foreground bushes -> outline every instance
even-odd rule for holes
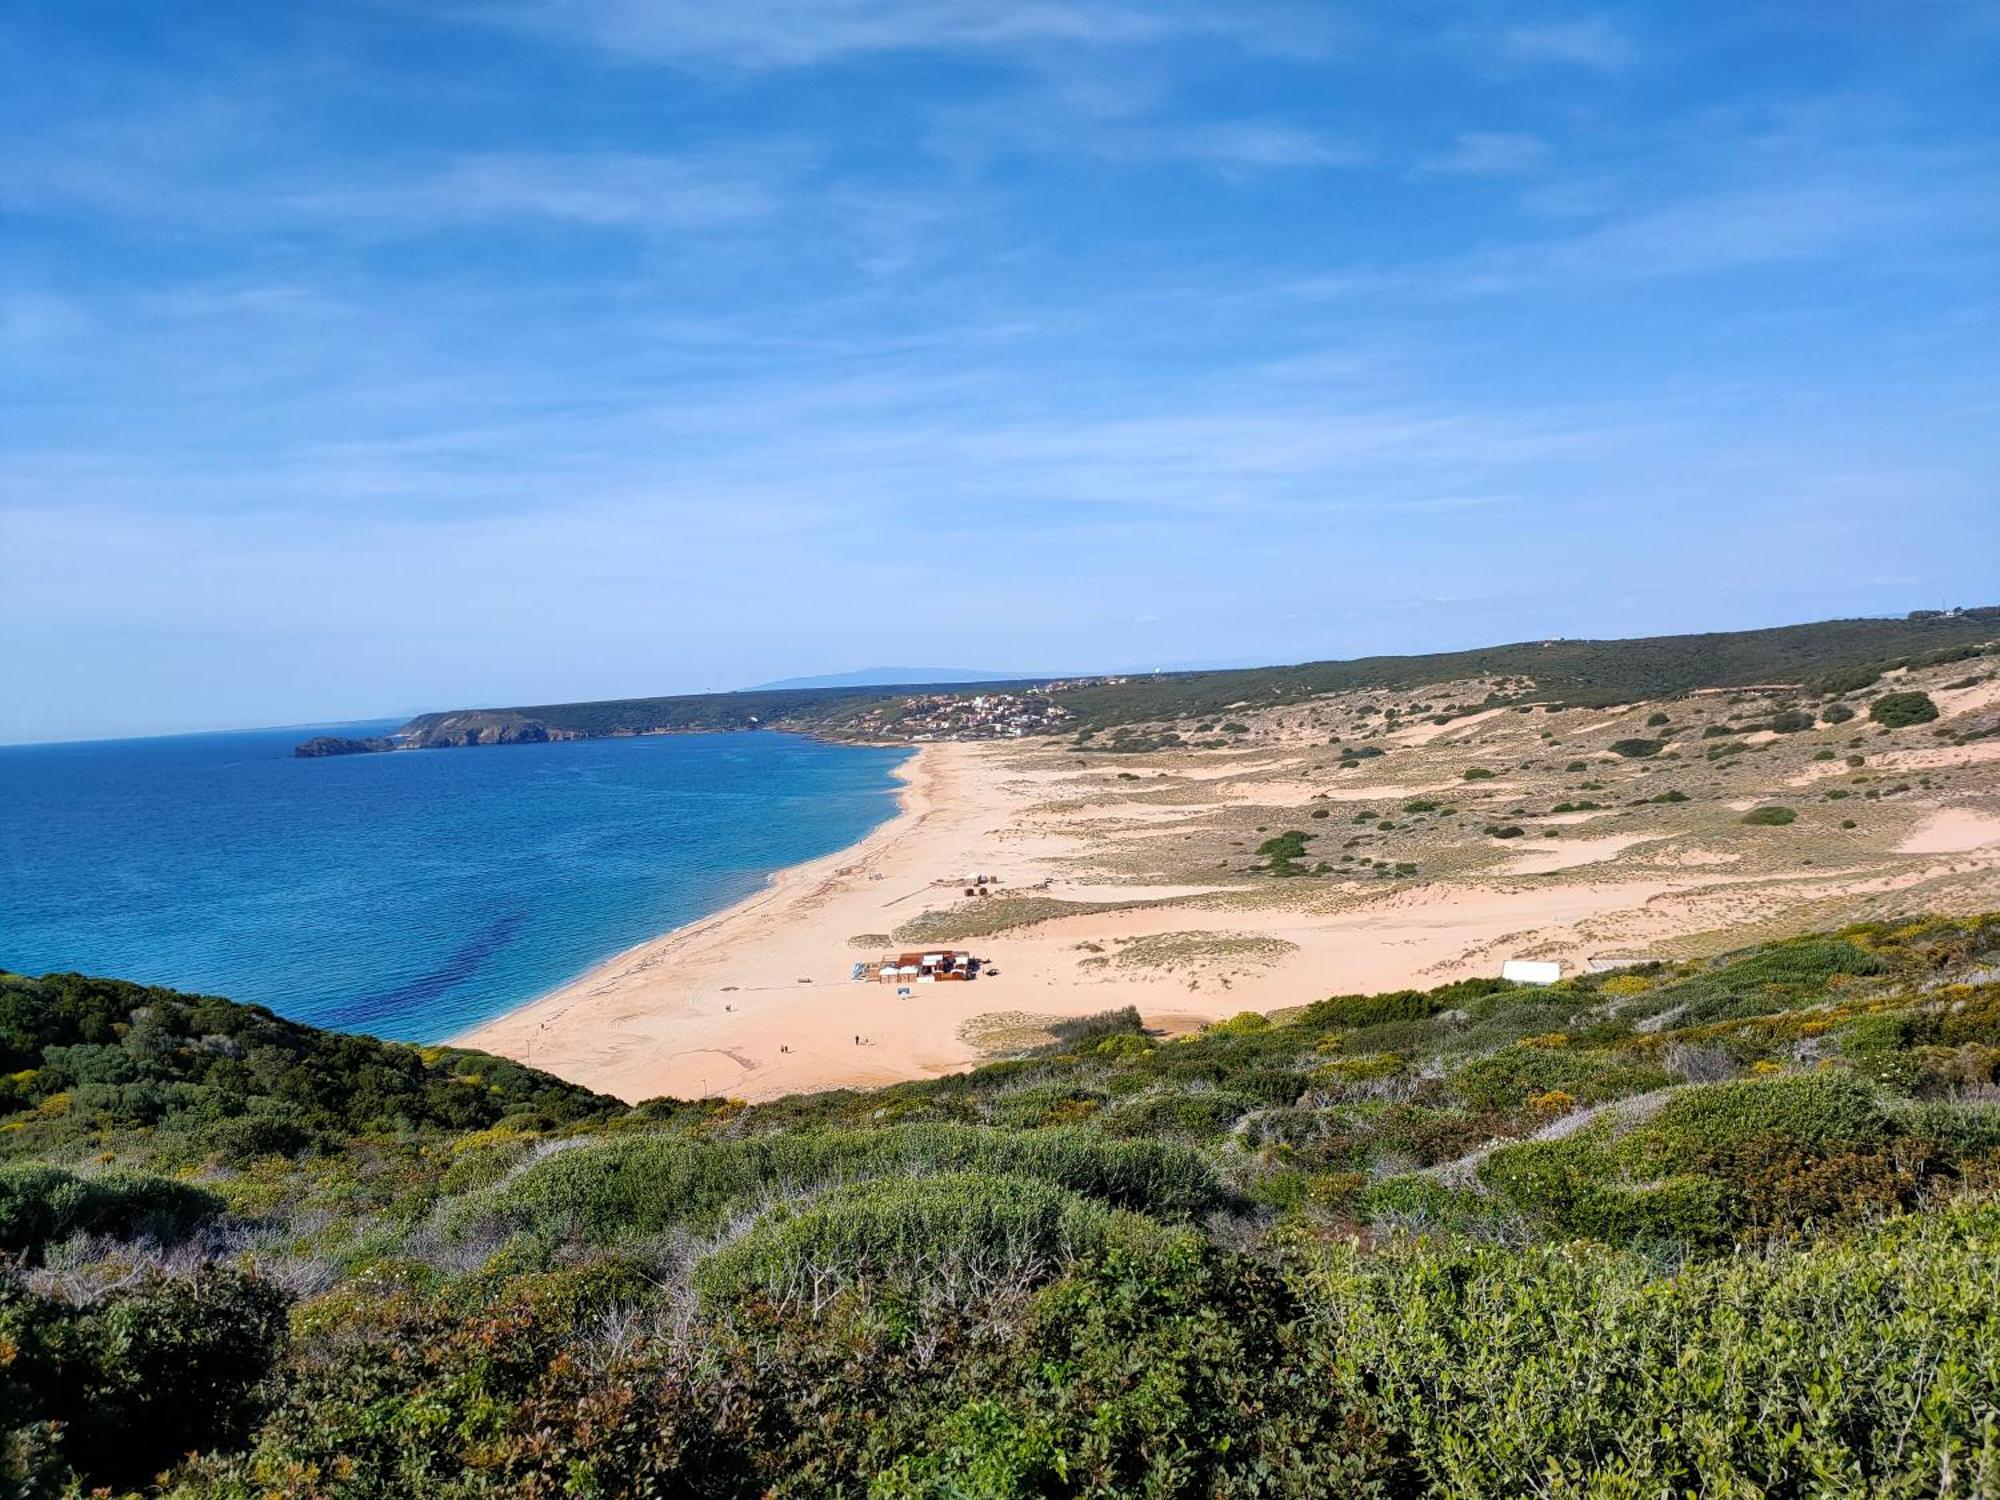
[[[930,1178],[877,1180],[833,1190],[801,1209],[781,1208],[766,1214],[744,1238],[707,1258],[697,1270],[696,1284],[710,1304],[759,1296],[780,1309],[818,1311],[839,1294],[863,1284],[950,1303],[967,1303],[1004,1286],[1018,1288],[1049,1280],[1074,1261],[1099,1252],[1104,1245],[1112,1211],[1076,1194],[1024,1178],[953,1172]]]
[[[682,1330],[641,1319],[626,1333],[601,1291],[579,1298],[564,1276],[539,1278],[501,1304],[468,1310],[404,1290],[333,1295],[301,1316],[323,1336],[297,1350],[279,1379],[285,1398],[244,1456],[203,1461],[184,1472],[173,1494],[207,1500],[371,1496],[554,1500],[554,1496],[917,1497],[1336,1496],[1410,1493],[1389,1483],[1400,1467],[1388,1435],[1355,1411],[1313,1345],[1298,1296],[1271,1267],[1213,1246],[1191,1230],[1162,1231],[1111,1213],[1102,1250],[1038,1293],[1005,1290],[979,1303],[954,1306],[852,1288],[815,1309],[752,1297],[723,1316]]]
[[[1290,1230],[1269,1258],[1230,1253],[1190,1231],[1107,1232],[1102,1248],[1038,1293],[927,1307],[851,1286],[817,1309],[756,1298],[691,1330],[604,1334],[605,1291],[580,1298],[557,1277],[468,1315],[408,1293],[349,1298],[304,1317],[329,1335],[295,1354],[281,1381],[286,1398],[247,1455],[190,1469],[178,1493],[215,1500],[284,1495],[894,1497],[1177,1496],[1848,1496],[1989,1495],[2000,1485],[2000,1204],[1970,1202],[1815,1243],[1661,1269],[1645,1257],[1608,1248],[1412,1242],[1367,1249]],[[893,1192],[881,1182],[851,1190],[850,1203]]]
[[[214,1267],[191,1281],[149,1274],[79,1303],[33,1291],[14,1276],[0,1281],[0,1418],[4,1418],[5,1446],[0,1451],[0,1494],[37,1497],[64,1494],[72,1471],[87,1485],[137,1488],[193,1450],[237,1445],[249,1436],[264,1413],[258,1390],[281,1350],[285,1333],[285,1296],[268,1281]]]
[[[1888,1223],[1845,1240],[1696,1264],[1666,1276],[1638,1256],[1592,1247],[1410,1246],[1368,1256],[1346,1247],[1303,1251],[1294,1273],[1328,1354],[1331,1377],[1414,1456],[1432,1492],[1464,1497],[1727,1495],[1863,1496],[1988,1495],[2000,1490],[2000,1205],[1984,1201]]]
[[[453,1212],[461,1226],[488,1215],[546,1236],[575,1237],[600,1243],[677,1228],[711,1232],[733,1211],[753,1209],[767,1198],[875,1177],[973,1171],[1027,1177],[1119,1207],[1171,1218],[1186,1218],[1223,1206],[1231,1197],[1204,1158],[1187,1147],[1156,1141],[1118,1142],[1076,1130],[1006,1131],[967,1126],[915,1125],[868,1132],[812,1132],[713,1142],[648,1136],[568,1151],[535,1165],[498,1194],[468,1199]]]
[[[203,1188],[165,1178],[117,1170],[86,1178],[60,1168],[35,1165],[0,1167],[0,1248],[36,1260],[48,1245],[78,1234],[168,1242],[182,1240],[198,1226],[222,1214],[225,1204],[219,1196]]]
[[[1812,1224],[1842,1224],[1914,1204],[1931,1188],[1949,1187],[1962,1178],[1990,1181],[2000,1125],[1991,1106],[1935,1104],[1914,1110],[1889,1108],[1869,1084],[1842,1072],[1820,1072],[1678,1090],[1652,1117],[1628,1125],[1613,1116],[1562,1139],[1515,1144],[1495,1151],[1478,1166],[1478,1179],[1499,1207],[1549,1234],[1680,1249],[1710,1248]]]
[[[167,1491],[191,1497],[920,1496],[1790,1496],[1996,1493],[1994,1316],[2000,1211],[1977,1196],[2000,1184],[1999,919],[1866,924],[1721,958],[1520,989],[1490,979],[1236,1018],[1180,1040],[1142,1036],[1129,1013],[1087,1018],[1038,1055],[922,1083],[745,1105],[667,1099],[597,1122],[544,1108],[470,1054],[344,1052],[304,1035],[283,1046],[260,1017],[147,991],[123,1019],[90,984],[9,1011],[20,1036],[7,1150],[61,1149],[61,1161],[247,1161],[214,1181],[230,1203],[229,1233],[200,1233],[217,1200],[182,1182],[39,1167],[0,1174],[0,1232],[18,1257],[0,1304],[0,1493],[136,1486],[182,1462]],[[286,1324],[270,1283],[216,1270],[182,1279],[147,1269],[240,1254],[308,1293]],[[460,1090],[486,1128],[442,1134],[443,1091]],[[297,1159],[268,1154],[291,1131],[316,1147]],[[244,1136],[208,1155],[217,1127]]]

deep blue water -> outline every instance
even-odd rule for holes
[[[257,1002],[303,1022],[411,1040],[436,1041],[521,1003],[633,943],[711,912],[753,891],[769,871],[842,848],[894,813],[899,750],[828,745],[778,733],[696,735],[294,759],[291,747],[313,731],[292,729],[0,749],[0,968],[29,973],[73,969]]]

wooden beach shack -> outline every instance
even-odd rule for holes
[[[967,950],[939,950],[909,952],[882,958],[876,966],[874,976],[878,982],[904,984],[916,982],[966,981],[976,977],[978,962]]]

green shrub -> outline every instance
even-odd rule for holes
[[[1443,1009],[1443,1004],[1429,991],[1403,990],[1379,994],[1334,996],[1307,1006],[1295,1016],[1295,1024],[1302,1028],[1327,1029],[1357,1029],[1395,1021],[1423,1020]]]
[[[1991,1272],[2000,1259],[2000,1208],[1984,1202],[1890,1223],[1847,1239],[1691,1265],[1666,1275],[1640,1256],[1593,1248],[1528,1248],[1420,1242],[1369,1254],[1340,1244],[1299,1250],[1291,1269],[1328,1359],[1328,1378],[1407,1451],[1417,1472],[1399,1492],[1464,1496],[1855,1495],[1979,1494],[2000,1467],[2000,1305]]]
[[[1672,1078],[1655,1064],[1638,1063],[1621,1056],[1574,1048],[1515,1045],[1463,1065],[1448,1076],[1448,1083],[1471,1108],[1495,1111],[1519,1110],[1530,1097],[1558,1091],[1571,1095],[1580,1104],[1590,1104],[1666,1086]]]
[[[1042,1181],[981,1173],[945,1173],[934,1177],[882,1179],[834,1189],[804,1207],[781,1206],[766,1213],[744,1237],[700,1262],[694,1283],[706,1302],[732,1302],[754,1293],[781,1307],[818,1309],[835,1295],[858,1284],[888,1284],[961,1303],[1000,1287],[1050,1280],[1071,1262],[1103,1248],[1112,1210]]]
[[[904,1445],[868,1492],[879,1500],[1036,1500],[1040,1497],[1373,1495],[1399,1467],[1383,1432],[1358,1414],[1344,1391],[1327,1377],[1321,1352],[1302,1332],[1299,1300],[1274,1272],[1247,1257],[1219,1251],[1187,1235],[1137,1244],[1114,1225],[1105,1252],[1035,1298],[1004,1370],[975,1383],[965,1398]]]
[[[1789,825],[1797,820],[1796,810],[1783,806],[1771,805],[1757,808],[1745,814],[1740,820],[1744,824],[1754,826],[1769,826],[1776,827]]]
[[[1306,843],[1317,836],[1302,830],[1289,830],[1262,842],[1256,852],[1268,859],[1270,872],[1274,874],[1287,875],[1305,873],[1295,862],[1306,854]]]
[[[1669,1170],[1698,1170],[1753,1138],[1777,1137],[1802,1150],[1824,1152],[1883,1144],[1892,1133],[1891,1121],[1871,1086],[1840,1072],[1813,1072],[1700,1086],[1676,1092],[1643,1134],[1636,1135],[1646,1161]]]
[[[1099,1126],[1109,1134],[1134,1140],[1162,1136],[1170,1139],[1211,1140],[1224,1135],[1237,1120],[1257,1106],[1258,1101],[1237,1091],[1207,1090],[1192,1093],[1166,1092],[1142,1095],[1123,1101],[1099,1117]],[[1292,1076],[1285,1085],[1284,1096],[1287,1102],[1303,1090],[1305,1080]]]
[[[1625,758],[1649,758],[1658,754],[1666,746],[1664,741],[1635,737],[1622,739],[1614,742],[1608,747],[1611,752]]]
[[[1934,701],[1925,693],[1918,691],[1905,691],[1884,694],[1869,705],[1869,718],[1875,722],[1891,729],[1913,726],[1934,721],[1940,716]]]
[[[1924,1155],[1894,1152],[1903,1129],[1865,1082],[1840,1073],[1815,1073],[1693,1087],[1677,1091],[1652,1118],[1620,1132],[1599,1122],[1566,1138],[1503,1147],[1480,1164],[1479,1179],[1508,1209],[1557,1234],[1597,1238],[1623,1244],[1706,1247],[1723,1245],[1733,1237],[1804,1225],[1850,1221],[1915,1201],[1924,1184]]]
[[[495,1195],[470,1195],[455,1205],[449,1220],[461,1228],[491,1216],[546,1236],[606,1242],[680,1227],[706,1232],[773,1191],[796,1191],[839,1182],[955,1171],[1029,1176],[1110,1204],[1176,1218],[1202,1213],[1226,1203],[1228,1196],[1209,1166],[1194,1152],[1164,1141],[1109,1141],[1094,1133],[1065,1129],[1018,1132],[959,1125],[922,1124],[865,1132],[800,1132],[717,1142],[646,1136],[570,1150],[536,1164]]]
[[[136,1491],[191,1451],[242,1443],[263,1413],[263,1385],[286,1341],[286,1296],[268,1280],[212,1266],[191,1280],[144,1274],[81,1305],[31,1291],[14,1276],[0,1278],[0,1406],[7,1432],[0,1484],[10,1494],[53,1496],[65,1492],[59,1476],[72,1469],[85,1486]],[[25,1469],[49,1481],[46,1487],[16,1488]]]
[[[1816,935],[1768,945],[1751,953],[1734,955],[1653,989],[1645,998],[1644,1013],[1677,1012],[1681,1026],[1692,1026],[1733,1018],[1767,1014],[1820,999],[1847,980],[1880,974],[1889,967],[1885,959],[1845,937]]]
[[[224,1200],[208,1190],[167,1178],[117,1171],[84,1178],[62,1168],[36,1165],[14,1165],[0,1168],[0,1249],[37,1257],[47,1245],[77,1234],[175,1242],[224,1213]]]
[[[1050,1022],[1047,1027],[1053,1041],[1041,1050],[1052,1053],[1081,1052],[1088,1050],[1102,1040],[1114,1036],[1143,1036],[1144,1024],[1136,1006],[1125,1006],[1076,1017],[1064,1017]]]

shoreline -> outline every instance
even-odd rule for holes
[[[1809,812],[1801,836],[1744,831],[1741,810],[1773,798],[1797,802],[1823,764],[1802,741],[1737,769],[1671,762],[1625,766],[1598,747],[1644,707],[1575,726],[1552,748],[1539,721],[1502,713],[1397,730],[1389,757],[1345,770],[1324,766],[1326,729],[1270,716],[1259,741],[1216,753],[1087,758],[1047,741],[923,741],[893,773],[903,784],[896,813],[848,847],[771,873],[763,887],[719,911],[612,955],[569,982],[452,1038],[632,1102],[655,1097],[765,1099],[939,1077],[1039,1043],[1051,1021],[1131,1006],[1154,1032],[1171,1035],[1248,1011],[1273,1012],[1332,995],[1377,993],[1497,974],[1507,958],[1559,959],[1573,973],[1596,954],[1724,951],[1781,922],[1796,930],[1879,911],[1983,909],[2000,903],[2000,810],[1983,795],[1996,768],[1991,745],[1884,747],[1857,779],[1948,761],[1965,784],[1905,801],[1849,801],[1868,827]],[[852,979],[855,963],[922,946],[968,948],[986,965],[977,980],[896,986]],[[1320,839],[1318,881],[1272,881],[1258,845],[1289,823]],[[1576,790],[1565,757],[1582,753],[1610,788],[1578,809],[1548,805]],[[1005,911],[964,893],[970,871],[990,876]],[[1509,777],[1466,785],[1465,765],[1519,766]],[[1662,799],[1654,775],[1689,782],[1702,796]],[[1485,822],[1511,816],[1534,825],[1510,843]],[[1960,713],[2000,699],[1992,684],[1948,705]],[[1384,882],[1388,852],[1412,863]]]
[[[997,1016],[1026,1012],[1045,1019],[1136,1003],[1150,1026],[1177,1033],[1244,1008],[1226,989],[1198,997],[1176,983],[1141,982],[1108,996],[1101,983],[1077,983],[1068,953],[1037,959],[1017,931],[968,945],[995,966],[972,983],[924,983],[899,996],[895,987],[850,979],[853,964],[885,951],[850,941],[863,934],[885,937],[911,918],[961,900],[960,875],[969,870],[993,873],[1001,897],[1043,887],[1091,841],[1033,825],[1035,804],[1059,792],[1069,773],[1014,763],[1022,747],[992,742],[931,741],[920,744],[895,774],[905,783],[898,812],[851,846],[772,873],[763,888],[716,913],[639,943],[539,997],[450,1038],[445,1044],[497,1053],[632,1103],[651,1097],[767,1099],[839,1088],[864,1088],[961,1071],[991,1057],[963,1033]],[[1064,883],[1071,900],[1116,903],[1132,893],[1125,886]],[[1044,925],[1057,932],[1090,913]]]
[[[640,941],[602,959],[570,979],[447,1038],[435,1045],[483,1050],[529,1062],[533,1038],[526,1035],[530,1022],[535,1035],[570,1013],[574,1006],[628,973],[650,969],[682,947],[754,917],[798,888],[864,858],[871,846],[888,842],[920,825],[930,810],[926,787],[919,785],[927,755],[940,747],[921,743],[891,774],[898,783],[896,811],[858,839],[831,852],[769,871],[760,888],[706,915]],[[523,1040],[528,1044],[517,1054],[506,1044]]]

